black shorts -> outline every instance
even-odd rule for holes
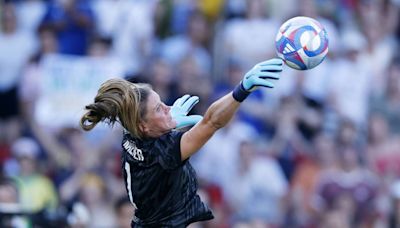
[[[0,91],[0,119],[9,119],[9,118],[18,116],[20,112],[19,107],[19,103],[18,90],[17,86],[5,91]]]
[[[214,218],[214,217],[211,211],[208,212],[192,218],[190,220],[186,221],[186,224],[176,225],[167,226],[157,225],[140,225],[136,223],[133,220],[131,223],[131,228],[185,228],[189,225],[196,222],[206,221]]]
[[[132,221],[131,226],[131,228],[184,228],[188,227],[184,225],[176,226],[172,226],[174,227],[170,226],[144,226],[136,224]]]

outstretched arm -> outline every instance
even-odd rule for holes
[[[240,103],[233,98],[232,93],[229,93],[212,104],[208,109],[204,116],[203,120],[196,125],[184,134],[183,135],[181,141],[181,155],[183,161],[188,158],[205,144],[217,130],[223,127],[230,121],[240,105]]]
[[[181,141],[181,159],[184,160],[188,158],[202,147],[211,137],[217,130],[225,126],[232,118],[238,109],[242,101],[253,91],[258,87],[264,87],[273,88],[274,86],[270,79],[275,80],[279,79],[283,63],[281,59],[271,59],[256,65],[248,72],[246,74],[241,82],[234,90],[234,91],[226,95],[215,102],[209,107],[201,121],[188,131],[183,134]]]

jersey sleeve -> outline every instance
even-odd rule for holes
[[[168,170],[173,170],[179,167],[185,162],[181,160],[181,149],[180,145],[181,139],[183,132],[175,131],[173,131],[169,133],[165,135],[164,135],[157,140],[155,147],[158,158],[158,160],[163,169]]]

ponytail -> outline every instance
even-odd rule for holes
[[[143,136],[138,126],[141,119],[145,118],[146,112],[146,102],[151,89],[151,88],[148,84],[132,83],[123,79],[110,79],[101,85],[95,98],[93,103],[84,107],[88,111],[81,117],[80,124],[83,130],[88,131],[92,130],[99,122],[105,122],[112,125],[116,122],[118,122],[133,135],[132,136],[141,138]]]

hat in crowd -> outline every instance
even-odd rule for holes
[[[349,28],[344,30],[341,37],[342,47],[343,47],[345,51],[361,51],[366,48],[367,44],[367,41],[364,35],[360,32],[355,29],[349,29]]]
[[[38,144],[34,139],[27,137],[21,137],[14,142],[11,148],[11,150],[14,156],[19,157],[24,157],[37,158],[38,154],[39,156],[40,149]]]

